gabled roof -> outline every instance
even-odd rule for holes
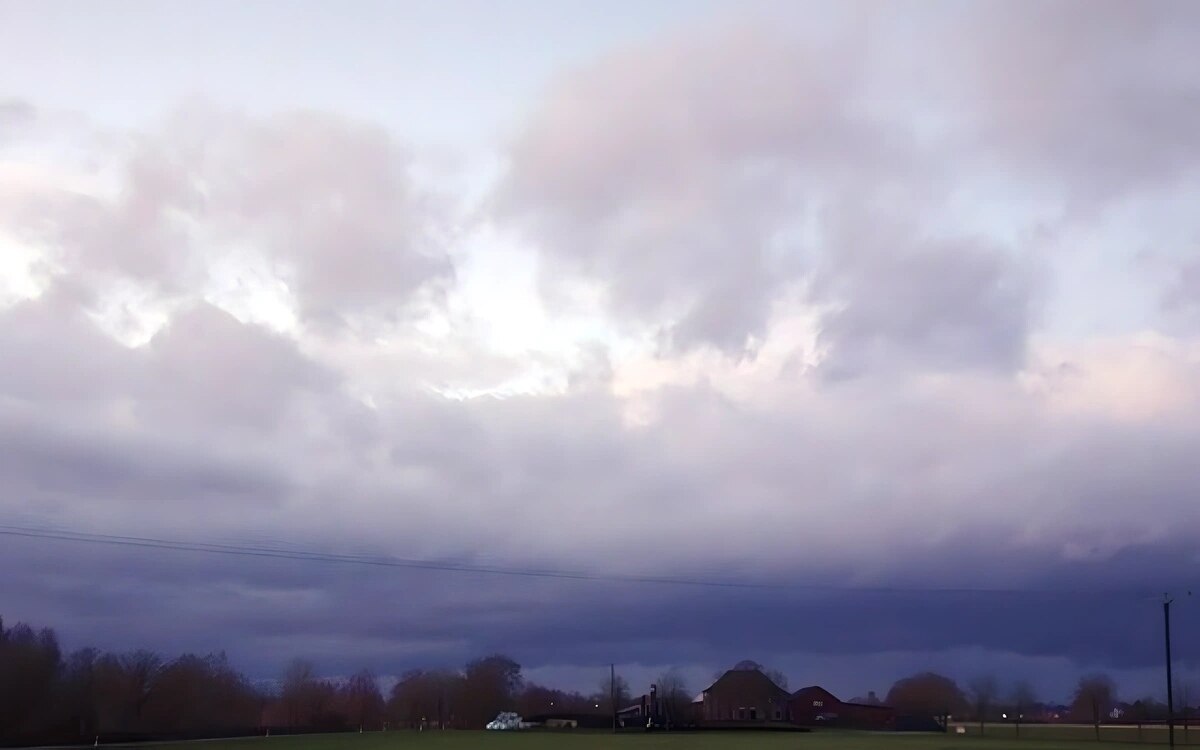
[[[881,704],[875,704],[859,703],[842,701],[826,689],[816,685],[812,685],[794,691],[791,696],[793,699],[800,698],[810,699],[818,698],[844,706],[850,706],[862,708],[885,710],[891,711],[891,707]]]
[[[774,683],[771,679],[757,669],[745,669],[741,670],[728,670],[702,692],[707,693],[715,689],[737,692],[766,689],[776,693],[781,697],[788,698],[788,692]]]
[[[817,696],[835,703],[842,703],[839,699],[829,691],[817,685],[812,685],[794,691],[791,695],[792,698],[804,696],[808,697]]]

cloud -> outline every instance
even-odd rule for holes
[[[903,11],[870,2],[811,19],[813,33],[787,32],[787,17],[687,31],[614,53],[563,78],[551,89],[510,147],[511,169],[495,195],[496,210],[538,246],[546,265],[546,288],[578,276],[602,285],[612,315],[664,328],[677,350],[709,345],[736,356],[764,337],[770,308],[791,281],[812,282],[808,303],[822,315],[823,336],[839,352],[831,370],[887,367],[895,360],[935,369],[982,366],[1019,369],[1043,284],[1037,259],[1049,233],[1139,192],[1172,190],[1198,175],[1193,138],[1200,102],[1190,49],[1196,40],[1186,4],[1061,3],[1016,13],[1002,3]],[[960,283],[955,302],[969,306],[962,314],[937,315],[933,306]],[[887,301],[916,303],[918,308],[890,314]]]
[[[832,308],[822,316],[818,344],[826,348],[821,370],[829,377],[836,379],[909,366],[938,371],[973,367],[1004,372],[1018,371],[1025,363],[1027,339],[1032,329],[1038,285],[1037,269],[1007,256],[1004,250],[977,238],[920,241],[911,228],[881,220],[866,225],[852,218],[838,238],[839,256],[816,271],[812,285],[815,295],[830,302]]]
[[[8,140],[13,139],[31,125],[37,117],[37,110],[29,102],[19,99],[0,100],[0,145],[4,145]]]
[[[1188,546],[1197,522],[1190,458],[1200,446],[1194,419],[1200,402],[1184,351],[1163,347],[1155,366],[1179,369],[1172,410],[1125,410],[1104,388],[1079,387],[1077,377],[1037,388],[986,372],[888,384],[869,376],[821,388],[785,381],[741,397],[704,384],[662,386],[652,393],[655,417],[635,427],[622,418],[623,401],[595,382],[562,394],[454,401],[399,383],[374,409],[349,396],[345,380],[288,339],[204,305],[178,314],[143,347],[115,345],[78,308],[48,295],[0,312],[0,338],[21,358],[23,378],[5,380],[0,429],[7,459],[0,468],[8,516],[61,527],[522,567],[871,587],[1043,588],[1071,592],[1060,615],[1046,616],[1045,595],[731,591],[332,566],[18,541],[4,545],[8,571],[21,570],[7,617],[63,623],[70,643],[145,644],[164,649],[228,648],[257,676],[269,676],[294,653],[314,657],[336,674],[370,663],[379,671],[458,661],[491,649],[509,650],[530,666],[622,662],[721,666],[755,649],[787,655],[801,642],[821,655],[976,648],[1139,669],[1159,657],[1138,592],[1189,580],[1197,563]],[[1115,342],[1093,350],[1062,348],[1038,356],[1080,374],[1106,370]],[[36,346],[44,339],[88,353],[88,369],[60,366],[73,355]],[[182,612],[187,623],[165,629]]]
[[[903,11],[867,3],[812,24],[752,23],[685,29],[605,56],[558,79],[520,127],[479,226],[414,174],[415,155],[380,127],[315,112],[252,116],[191,104],[151,128],[89,136],[71,148],[7,149],[0,184],[0,239],[35,254],[23,291],[0,311],[0,511],[26,524],[537,569],[797,584],[798,590],[698,589],[347,567],[9,540],[0,548],[7,616],[61,625],[73,644],[228,650],[263,677],[294,655],[314,656],[330,672],[452,663],[498,648],[545,672],[625,661],[651,671],[674,662],[698,676],[747,656],[785,664],[803,682],[804,664],[878,653],[890,678],[927,663],[999,664],[1015,655],[1058,672],[1103,666],[1140,673],[1159,660],[1154,603],[1123,597],[1194,580],[1199,400],[1196,341],[1154,329],[1065,338],[1042,318],[1070,264],[1045,256],[1089,218],[1183,194],[1195,174],[1191,5],[1054,3],[1017,14],[1002,4]],[[0,108],[0,131],[18,120],[22,144],[41,135],[40,111]],[[937,587],[1054,590],[1061,594],[911,593]],[[525,281],[525,250],[537,252],[541,289]],[[1173,299],[1185,309],[1190,269]]]
[[[0,214],[17,239],[39,248],[100,297],[121,281],[165,301],[190,298],[219,282],[218,273],[249,275],[257,259],[290,292],[300,317],[309,325],[336,329],[363,318],[393,322],[405,318],[421,298],[454,275],[446,244],[450,229],[444,202],[415,182],[408,154],[381,129],[324,114],[301,112],[257,119],[194,104],[173,114],[158,129],[106,139],[98,148],[99,164],[92,191],[47,188],[20,190],[0,204]]]

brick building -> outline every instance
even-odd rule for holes
[[[895,713],[889,706],[844,702],[825,689],[818,686],[808,686],[792,693],[789,700],[789,713],[793,722],[802,726],[832,726],[867,729],[890,729],[894,727]]]
[[[789,705],[790,694],[757,669],[734,669],[726,672],[700,694],[693,705],[695,721],[701,726],[765,726],[790,722]]]

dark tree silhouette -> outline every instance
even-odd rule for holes
[[[1020,728],[1026,711],[1033,707],[1036,701],[1036,695],[1032,686],[1028,681],[1021,680],[1012,687],[1010,702],[1013,708],[1016,736],[1020,738]]]
[[[930,672],[926,672],[900,679],[890,688],[885,702],[895,708],[901,714],[922,715],[940,717],[944,725],[950,715],[963,713],[966,705],[966,701],[962,691],[954,681],[942,675]]]
[[[368,670],[362,670],[351,677],[339,691],[345,714],[350,726],[360,730],[381,728],[383,720],[385,704],[374,675]]]
[[[659,676],[657,682],[658,700],[668,727],[681,725],[687,722],[691,699],[686,683],[680,671],[675,668],[671,668]]]
[[[1104,674],[1091,674],[1081,678],[1076,689],[1071,708],[1074,715],[1078,717],[1086,717],[1093,723],[1096,741],[1100,741],[1100,724],[1103,716],[1109,712],[1116,699],[1116,691],[1115,686],[1111,678]]]
[[[992,708],[998,692],[998,686],[995,677],[990,675],[978,677],[971,681],[968,687],[976,719],[979,724],[980,737],[984,736],[986,718]]]

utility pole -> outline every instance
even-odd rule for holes
[[[1164,594],[1163,608],[1164,616],[1167,689],[1167,703],[1169,739],[1169,748],[1175,748],[1174,726],[1173,688],[1170,629],[1170,605],[1173,600]]]

